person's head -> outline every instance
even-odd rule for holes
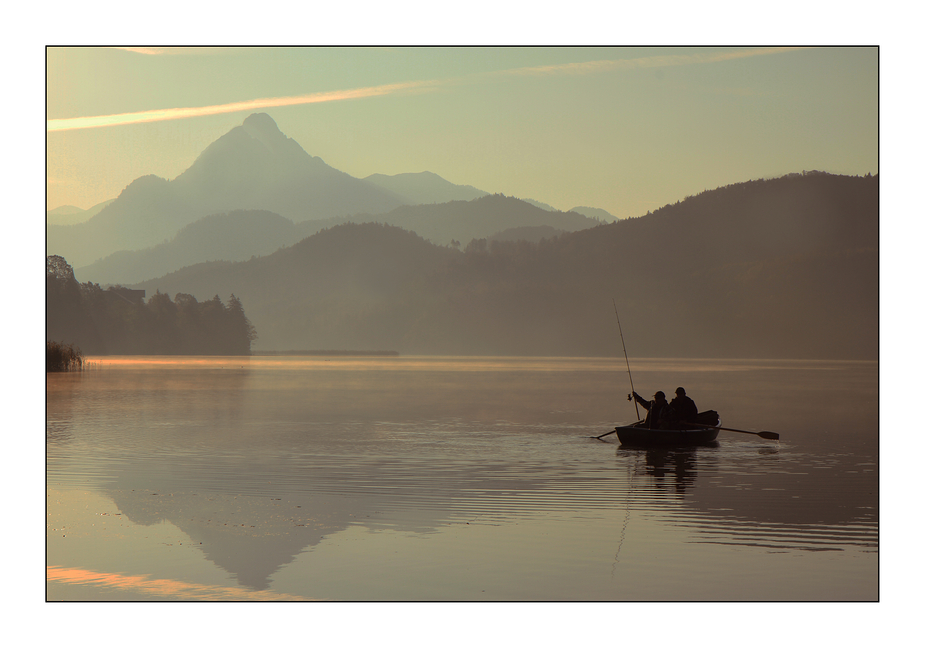
[[[660,402],[666,400],[666,397],[663,391],[657,391],[654,396],[655,400]]]
[[[680,397],[685,396],[686,394],[685,389],[682,387],[678,387],[676,390],[676,395]]]

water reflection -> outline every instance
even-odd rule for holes
[[[826,420],[812,409],[820,400],[820,390],[804,379],[792,393],[767,376],[778,367],[739,363],[726,373],[703,362],[673,362],[671,377],[649,376],[649,382],[675,384],[677,371],[699,376],[697,400],[771,429],[796,430],[779,443],[725,434],[710,448],[630,450],[588,438],[622,421],[615,412],[624,404],[601,377],[619,364],[597,360],[465,359],[389,359],[298,360],[210,359],[175,365],[166,360],[124,364],[82,376],[48,376],[47,423],[47,482],[61,488],[92,483],[133,523],[148,527],[167,521],[189,537],[196,551],[250,592],[270,590],[274,575],[355,527],[375,532],[404,531],[426,538],[469,523],[509,529],[526,520],[584,520],[567,534],[580,544],[588,526],[616,520],[625,526],[607,540],[632,543],[641,517],[691,533],[689,543],[775,552],[877,551],[877,460],[869,416],[850,407],[842,417]],[[763,378],[755,399],[728,399],[733,387],[756,370]],[[870,399],[867,373],[841,368],[851,379],[843,391]],[[767,396],[784,393],[788,408],[784,415]],[[784,424],[798,414],[804,428]],[[556,570],[552,558],[538,569]]]
[[[718,517],[714,514],[701,515],[678,521],[678,525],[686,525],[695,530],[698,538],[695,542],[736,547],[750,547],[778,551],[842,552],[851,547],[866,553],[876,553],[878,549],[878,535],[872,519],[862,519],[853,524],[831,526],[818,524],[808,525],[762,523],[735,517]]]
[[[110,573],[51,565],[46,568],[46,582],[74,585],[90,585],[160,600],[204,600],[258,601],[307,600],[302,597],[287,595],[281,596],[277,594],[266,595],[243,588],[210,586],[169,579],[156,579],[143,575],[128,575],[116,573]]]
[[[639,471],[635,467],[639,457],[644,455],[643,474],[651,478],[652,483],[656,489],[669,491],[682,496],[694,485],[697,477],[697,448],[652,448],[644,450],[632,450],[620,448],[618,452],[618,456],[634,462],[634,470]],[[717,443],[712,447],[718,447]]]
[[[694,542],[760,548],[781,551],[842,551],[851,546],[866,552],[876,552],[878,547],[878,524],[876,483],[872,478],[875,465],[860,461],[861,470],[851,470],[852,464],[823,457],[808,458],[796,452],[782,459],[780,444],[764,447],[728,441],[710,448],[632,450],[619,448],[616,456],[632,473],[629,483],[630,494],[626,506],[635,510],[663,513],[664,493],[674,494],[683,508],[671,510],[672,525],[693,530],[698,537]],[[830,480],[827,487],[818,487],[823,483],[808,479],[815,464],[817,470],[825,470]],[[704,464],[704,470],[698,470],[698,463]],[[699,471],[707,476],[698,480]]]
[[[277,498],[228,495],[206,491],[202,493],[180,491],[163,493],[133,490],[127,491],[108,489],[107,494],[119,509],[134,523],[150,525],[168,521],[187,535],[208,560],[234,576],[241,586],[254,590],[266,590],[270,585],[270,576],[292,560],[307,547],[317,545],[325,536],[344,529],[346,525],[330,514],[331,502],[309,497],[299,498],[299,504]]]
[[[208,560],[234,576],[240,585],[259,591],[271,587],[272,575],[303,553],[310,552],[325,540],[358,525],[374,531],[397,530],[426,535],[459,523],[502,524],[515,517],[541,517],[553,511],[573,511],[577,508],[612,510],[616,491],[609,475],[588,474],[579,464],[578,452],[586,453],[587,445],[578,439],[572,446],[573,457],[563,456],[560,433],[541,440],[517,431],[486,430],[456,421],[435,425],[381,424],[348,428],[332,425],[317,426],[299,442],[291,431],[272,441],[265,435],[263,448],[237,452],[215,448],[172,457],[168,465],[157,460],[155,451],[109,465],[105,493],[132,522],[150,526],[166,520],[187,535]],[[358,446],[348,454],[329,437],[343,438],[346,432]],[[269,446],[288,438],[282,448]],[[550,459],[553,449],[561,451],[554,461]],[[246,436],[239,428],[232,437]]]

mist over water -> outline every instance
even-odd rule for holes
[[[47,375],[48,599],[112,599],[551,600],[876,600],[878,595],[878,447],[877,362],[633,360],[632,379],[641,395],[684,387],[701,410],[717,409],[728,427],[780,432],[780,442],[724,431],[715,447],[678,450],[627,450],[613,437],[590,438],[636,418],[623,359],[596,358],[364,357],[103,357],[88,373]]]

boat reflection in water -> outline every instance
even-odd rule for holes
[[[674,492],[682,495],[693,486],[697,476],[696,449],[687,448],[683,449],[652,448],[645,451],[645,473],[652,477],[656,488],[672,488]],[[714,446],[719,446],[714,441]]]

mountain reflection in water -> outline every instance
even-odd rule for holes
[[[369,548],[394,537],[431,539],[419,549],[436,551],[463,529],[496,529],[478,559],[504,586],[497,600],[632,599],[640,589],[609,577],[619,543],[620,569],[643,569],[649,559],[664,562],[665,550],[681,556],[697,546],[757,551],[756,556],[855,552],[874,554],[873,577],[861,577],[857,592],[833,591],[832,598],[875,598],[878,542],[877,364],[685,361],[637,361],[633,378],[646,389],[685,387],[702,408],[716,409],[740,428],[752,425],[781,432],[780,443],[724,432],[712,448],[637,450],[588,438],[634,417],[620,393],[621,364],[611,359],[278,358],[120,359],[85,374],[47,376],[47,481],[51,490],[91,487],[108,498],[131,523],[151,528],[167,520],[207,560],[233,576],[239,586],[272,596],[273,583],[293,573],[313,573],[294,595],[306,598],[463,600],[474,596],[463,584],[473,570],[447,554],[431,555],[433,582],[395,581],[388,595],[371,593],[369,577],[351,567],[353,531],[363,528]],[[498,544],[512,532],[535,525],[549,532],[524,539],[543,557],[523,568],[561,583],[554,590],[531,590]],[[734,586],[725,594],[683,594],[683,573],[665,591],[638,595],[647,598],[738,598]],[[771,598],[798,600],[808,591],[795,583],[812,577],[811,565],[770,594]],[[599,570],[564,554],[559,541],[577,544],[575,556],[601,549],[610,556]],[[68,539],[49,533],[48,565],[62,563]],[[117,573],[107,557],[87,554],[74,567]],[[348,561],[323,570],[310,559],[318,552]],[[674,530],[647,549],[653,527]],[[817,403],[835,401],[842,407],[820,412]],[[169,567],[151,563],[146,574]],[[378,567],[390,568],[385,553]]]

